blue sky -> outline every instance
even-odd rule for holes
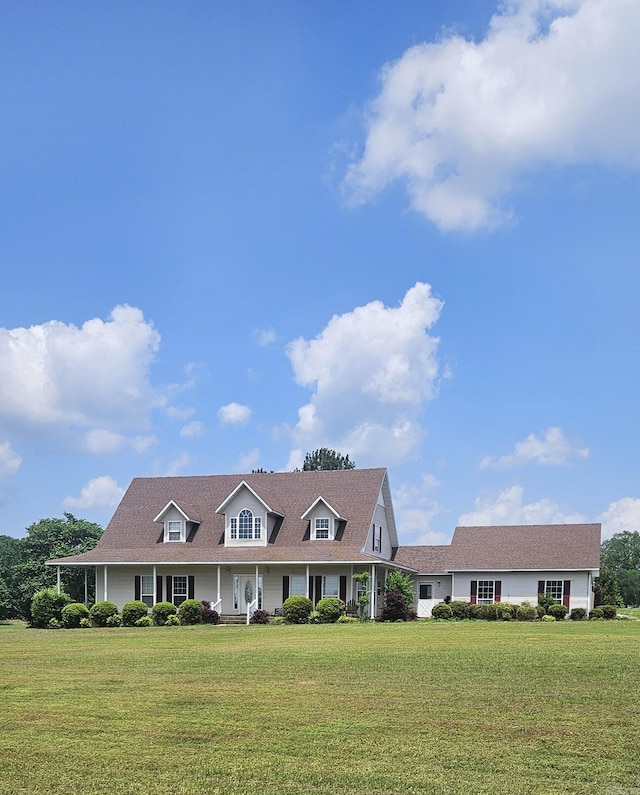
[[[546,2],[321,2],[28,2],[0,4],[1,187],[0,392],[0,532],[20,537],[31,522],[67,511],[105,525],[127,484],[136,476],[208,474],[294,468],[306,452],[325,445],[349,454],[359,466],[388,466],[402,543],[447,542],[456,524],[602,521],[603,537],[640,526],[639,450],[640,53],[636,43],[640,6],[631,0],[550,0]]]

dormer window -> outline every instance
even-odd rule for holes
[[[250,540],[262,538],[262,517],[254,515],[252,511],[248,509],[242,509],[237,517],[230,517],[230,538],[233,540]]]
[[[185,540],[184,529],[185,523],[181,521],[172,520],[165,522],[165,540],[169,542],[180,542]]]
[[[315,540],[330,540],[330,529],[331,525],[329,517],[316,517],[313,524],[314,532],[312,536]]]

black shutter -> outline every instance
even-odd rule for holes
[[[471,580],[470,585],[470,604],[477,604],[477,580]]]
[[[347,579],[346,575],[341,575],[339,583],[339,592],[341,600],[346,603],[347,587]]]
[[[563,580],[563,604],[568,612],[570,605],[570,592],[571,580]]]
[[[172,586],[172,576],[167,574],[166,579],[166,601],[171,602],[173,597]]]
[[[282,599],[283,603],[289,598],[290,580],[288,575],[284,575],[282,579]]]
[[[134,578],[134,599],[138,601],[141,597],[141,577],[136,575]]]
[[[495,582],[494,580],[494,601],[497,603],[501,601],[501,586],[502,584],[500,580],[496,580]]]
[[[192,575],[188,575],[188,599],[194,599],[195,589],[195,577]]]
[[[162,595],[163,591],[162,584],[162,576],[158,575],[156,578],[156,602],[162,601]]]
[[[538,595],[542,594],[543,596],[545,592],[545,582],[544,580],[542,581],[538,581]]]
[[[315,593],[314,606],[322,597],[322,576],[318,575],[315,578]]]
[[[313,576],[309,576],[308,588],[309,592],[309,598],[313,603],[314,601],[314,580]]]

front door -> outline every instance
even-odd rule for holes
[[[418,618],[430,618],[432,609],[437,601],[434,597],[434,582],[423,581],[418,583]]]
[[[239,614],[246,614],[248,605],[252,603],[256,597],[256,582],[255,575],[251,576],[245,575],[235,575],[234,580],[233,595],[234,611]],[[262,609],[262,595],[263,589],[262,580],[262,576],[259,576],[258,581],[259,588],[257,609]]]

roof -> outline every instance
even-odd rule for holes
[[[450,546],[400,547],[397,552],[395,561],[415,568],[424,573],[456,571],[527,570],[594,570],[599,569],[601,524],[527,525],[456,527]]]
[[[92,565],[106,563],[202,563],[315,562],[369,562],[380,560],[379,556],[363,552],[381,491],[385,499],[388,523],[393,545],[397,543],[386,468],[226,475],[138,478],[133,480],[99,542],[93,551],[49,562],[62,565]],[[224,547],[225,516],[215,511],[243,481],[277,514],[284,516],[267,546]],[[301,518],[321,495],[346,522],[345,532],[336,540],[307,540],[308,519]],[[201,522],[188,542],[162,543],[163,530],[154,520],[170,501]]]

